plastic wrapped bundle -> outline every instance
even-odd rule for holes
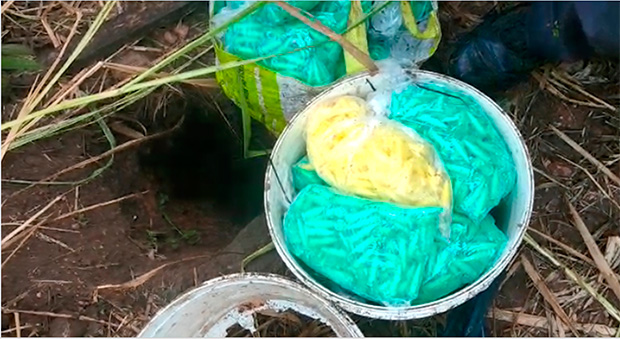
[[[316,105],[309,114],[306,129],[306,140],[308,156],[320,177],[333,187],[346,193],[366,198],[408,206],[425,207],[441,207],[449,217],[451,201],[451,190],[450,181],[433,147],[407,128],[384,117],[376,116],[369,108],[363,99],[351,96],[343,96],[323,101]],[[443,225],[446,232],[448,225]]]
[[[422,283],[425,277],[425,270],[430,258],[435,256],[436,247],[434,239],[441,236],[437,228],[442,209],[437,207],[419,208],[402,208],[390,203],[379,202],[340,194],[330,187],[319,185],[309,185],[300,192],[288,210],[284,222],[284,231],[287,248],[298,258],[315,271],[325,276],[343,288],[369,300],[388,305],[406,305],[417,298]]]
[[[491,120],[473,100],[457,93],[451,94],[445,89],[433,84],[424,84],[420,86],[410,85],[405,90],[393,93],[390,106],[391,118],[413,129],[436,148],[452,183],[453,207],[455,212],[464,214],[477,224],[512,190],[516,181],[516,172],[510,151]]]
[[[292,17],[276,4],[269,3],[228,28],[223,37],[224,46],[226,51],[244,59],[248,59],[280,54],[310,46],[317,46],[295,52],[281,55],[258,63],[297,79],[311,86],[320,86],[328,84],[345,74],[344,59],[342,49],[338,43],[329,41],[328,37],[312,29],[302,22]],[[289,3],[311,11],[315,19],[339,34],[346,29],[351,3],[347,1],[320,2],[312,1],[294,1]]]
[[[436,300],[474,281],[492,265],[506,243],[506,237],[495,225],[492,217],[488,216],[478,225],[463,215],[455,215],[451,228],[453,233],[449,242],[441,235],[436,226],[443,211],[439,208],[405,208],[390,204],[340,194],[333,189],[326,186],[310,184],[301,191],[288,210],[284,222],[284,231],[287,248],[313,270],[327,278],[346,290],[373,302],[393,306],[415,305]]]
[[[434,301],[462,287],[472,283],[490,268],[503,249],[507,241],[507,237],[498,229],[492,216],[488,215],[479,223],[475,223],[465,216],[458,214],[453,214],[451,228],[451,237],[449,242],[441,238],[435,238],[438,246],[437,255],[429,263],[425,279],[421,287],[418,298],[412,304],[419,304]]]

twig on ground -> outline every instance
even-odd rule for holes
[[[577,91],[578,92],[592,100],[597,102],[601,105],[613,111],[617,111],[617,108],[601,99],[593,95],[582,88],[582,86],[577,83],[575,79],[574,79],[564,72],[560,73],[561,72],[552,71],[551,74],[561,82]]]
[[[158,267],[147,272],[134,279],[124,283],[118,284],[113,284],[101,285],[96,287],[96,291],[107,289],[111,289],[113,290],[118,289],[122,290],[127,289],[132,289],[142,285],[160,271],[165,268],[179,263],[198,259],[203,258],[211,257],[214,255],[203,255],[186,258],[158,266]]]
[[[21,337],[21,329],[20,316],[18,312],[13,312],[16,326],[16,335],[17,337]]]
[[[564,133],[555,127],[549,124],[549,128],[566,143],[574,149],[579,153],[585,158],[593,164],[613,181],[620,186],[620,178],[617,176],[603,164],[582,147],[579,145]]]
[[[550,262],[557,267],[562,268],[567,276],[586,291],[605,308],[606,311],[616,320],[620,322],[620,312],[617,307],[599,293],[582,277],[556,258],[551,252],[536,242],[527,232],[524,237],[525,242],[531,246],[542,255]]]
[[[4,266],[17,252],[25,243],[36,231],[40,225],[41,225],[47,221],[47,219],[45,219],[36,224],[29,230],[23,235],[23,239],[2,263],[0,266],[0,269],[4,267]]]
[[[132,198],[148,193],[148,191],[142,191],[144,192],[130,194],[122,197],[105,202],[99,203],[92,205],[76,210],[63,214],[51,220],[53,222],[57,221],[71,217],[75,215],[81,214],[92,210],[110,205]]]
[[[11,328],[7,329],[0,332],[2,334],[9,334],[15,332],[19,330],[29,329],[35,327],[31,325],[25,325],[21,327]],[[16,333],[16,337],[20,337],[20,335]]]
[[[578,251],[546,234],[537,230],[532,227],[528,227],[528,232],[530,231],[535,233],[543,238],[548,241],[561,248],[570,254],[594,267],[595,267],[594,261],[588,257],[584,255]]]
[[[29,227],[32,222],[38,218],[50,208],[57,202],[63,198],[68,192],[65,192],[54,199],[36,213],[20,226],[11,232],[1,240],[1,247],[2,251],[12,244],[12,239],[14,238],[27,228]]]
[[[543,171],[535,167],[533,167],[533,170],[537,173],[543,176],[559,186],[567,190],[569,190],[569,187],[563,184],[552,177]]]
[[[544,317],[518,312],[517,312],[495,308],[488,313],[487,318],[497,319],[495,320],[510,322],[510,323],[514,322],[521,325],[543,329],[548,329],[548,320]],[[614,335],[616,329],[602,324],[595,324],[573,323],[574,327],[583,332],[599,336],[608,337]]]
[[[14,2],[14,0],[8,0],[10,1],[6,1],[2,6],[1,9],[1,13],[4,13]]]
[[[145,67],[134,66],[121,64],[110,62],[106,62],[103,66],[108,69],[119,71],[128,74],[133,75],[141,73],[149,69]],[[181,82],[184,83],[195,86],[199,87],[212,88],[219,88],[219,85],[215,79],[211,78],[206,78],[204,79],[188,79]],[[173,75],[166,72],[160,72],[152,75],[150,78],[160,78]]]
[[[162,137],[171,133],[178,129],[182,125],[183,118],[181,118],[179,122],[172,128],[140,139],[135,139],[122,144],[99,155],[76,164],[62,170],[35,183],[33,183],[18,191],[11,195],[12,198],[37,185],[44,184],[55,179],[60,176],[75,170],[80,169],[94,163],[120,152],[124,151],[145,142],[153,140]]]
[[[603,188],[589,171],[585,168],[565,157],[561,156],[564,160],[570,163],[576,167],[584,172],[597,187],[606,198],[610,200],[611,203],[620,210],[620,205],[616,199],[612,198],[607,191]]]
[[[93,322],[108,326],[117,326],[109,322],[100,320],[86,316],[80,315],[75,315],[59,313],[47,312],[41,311],[21,310],[5,308],[2,308],[2,312],[6,314],[7,313],[17,313],[26,314],[56,318],[73,319],[82,321]]]
[[[52,244],[55,244],[71,252],[75,252],[75,250],[61,241],[53,238],[43,233],[39,232],[37,232],[36,236],[42,240]]]
[[[607,282],[619,301],[620,301],[620,283],[605,258],[585,224],[573,205],[567,200],[567,204],[575,222],[576,227],[584,240],[585,243],[600,272]]]
[[[97,156],[91,158],[71,166],[60,171],[41,181],[43,182],[52,180],[62,175],[70,172],[74,170],[83,168],[93,163],[97,162],[110,156],[140,144],[144,142],[152,140],[166,135],[176,130],[182,124],[183,118],[181,118],[177,125],[171,129],[138,139],[133,140],[122,144]]]
[[[560,305],[557,299],[541,277],[538,273],[536,269],[530,261],[522,254],[521,259],[523,266],[526,272],[534,284],[537,289],[552,308],[558,316],[576,337],[579,337],[577,330],[573,325],[567,314],[565,312]]]

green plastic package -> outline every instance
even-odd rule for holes
[[[392,306],[408,306],[436,300],[474,281],[492,265],[506,242],[506,237],[495,225],[492,217],[488,216],[478,225],[464,216],[454,214],[450,241],[446,240],[438,230],[437,225],[442,208],[404,208],[388,203],[374,201],[340,194],[330,187],[310,183],[297,196],[287,212],[284,222],[284,233],[287,247],[294,255],[313,270],[332,281],[340,287],[372,302]]]
[[[312,269],[333,281],[343,288],[369,300],[389,305],[406,305],[417,298],[430,258],[435,256],[436,247],[433,238],[441,237],[437,226],[442,208],[401,208],[389,203],[379,202],[340,194],[330,187],[312,184],[302,190],[295,199],[286,214],[284,222],[284,232],[287,248]]]
[[[445,296],[456,290],[473,282],[490,269],[507,242],[507,237],[498,229],[492,216],[488,215],[479,223],[475,223],[465,216],[458,214],[452,214],[451,237],[449,242],[442,238],[436,238],[436,243],[439,248],[433,262],[428,266],[433,268],[427,272],[418,297],[412,304],[419,304],[434,301],[441,297]]]
[[[491,120],[474,100],[467,96],[456,93],[451,93],[446,89],[434,84],[412,85],[401,91],[392,92],[389,117],[413,129],[435,147],[452,182],[453,198],[453,207],[455,212],[464,214],[478,224],[514,187],[516,180],[516,169],[508,147]]]

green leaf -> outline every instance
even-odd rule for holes
[[[35,60],[22,56],[4,56],[3,54],[1,61],[1,66],[2,70],[21,71],[33,71],[41,69],[39,65]]]
[[[18,44],[4,44],[2,45],[1,46],[1,54],[3,57],[6,56],[29,56],[33,55],[33,53],[30,48],[26,46]]]

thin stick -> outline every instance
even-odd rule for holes
[[[3,334],[8,334],[14,332],[15,332],[19,329],[21,330],[33,328],[33,326],[31,325],[25,325],[25,326],[14,328],[10,328],[6,330],[1,331],[0,333]],[[16,337],[19,337],[17,334]]]
[[[43,230],[47,230],[59,232],[68,233],[80,234],[80,231],[68,229],[59,228],[53,227],[43,226],[39,226],[38,228]]]
[[[487,318],[513,323],[513,321],[521,325],[543,329],[548,329],[548,320],[544,317],[518,312],[494,308],[487,313]],[[598,335],[596,336],[610,337],[615,333],[616,329],[602,324],[574,323],[574,327],[583,332]],[[557,325],[564,326],[561,323]]]
[[[111,284],[101,285],[96,287],[96,291],[104,289],[111,289],[115,290],[132,289],[137,287],[143,284],[151,278],[160,271],[165,268],[169,266],[188,261],[203,258],[211,257],[214,255],[201,255],[178,260],[161,265],[143,274],[136,278],[124,283],[118,284]]]
[[[545,172],[535,167],[533,167],[533,170],[538,173],[540,174],[554,183],[555,183],[561,187],[568,190],[569,188],[569,187],[563,184],[552,177]]]
[[[64,99],[81,84],[87,79],[91,77],[95,73],[101,69],[103,65],[103,61],[98,61],[95,65],[91,67],[87,70],[85,70],[84,74],[80,75],[76,78],[72,80],[73,83],[64,91],[58,93],[51,99],[51,103],[47,103],[45,106],[55,105],[59,103]]]
[[[620,283],[608,263],[585,224],[573,205],[567,200],[567,204],[575,222],[575,225],[584,240],[585,243],[600,272],[603,276],[620,302]]]
[[[40,239],[49,243],[55,244],[71,252],[76,252],[75,250],[66,244],[61,241],[51,237],[43,233],[39,232],[38,232],[36,236]]]
[[[532,75],[542,86],[543,88],[547,90],[552,94],[563,100],[576,104],[589,107],[598,108],[604,108],[606,107],[592,102],[582,101],[570,98],[562,93],[562,92],[555,87],[560,86],[564,86],[556,80],[550,78],[545,80],[542,75],[537,72],[533,72]]]
[[[75,215],[84,213],[92,210],[110,205],[132,198],[136,197],[140,195],[148,193],[148,190],[143,192],[130,194],[122,197],[105,202],[95,204],[70,212],[61,215],[51,220],[52,221],[57,221],[74,216]]]
[[[583,278],[560,261],[549,251],[536,242],[527,232],[524,237],[524,240],[547,259],[554,265],[563,269],[565,274],[572,280],[586,291],[598,301],[613,318],[620,322],[620,311],[610,302],[606,298],[600,294],[588,283]]]
[[[565,142],[598,168],[618,185],[620,186],[620,178],[613,173],[603,164],[564,133],[553,126],[549,124],[549,128]]]
[[[118,71],[133,75],[139,73],[144,72],[149,69],[145,67],[134,66],[121,64],[110,62],[106,62],[103,66],[104,68]],[[214,88],[219,88],[219,85],[215,79],[211,78],[207,78],[203,79],[188,79],[181,82],[199,87]],[[173,75],[166,72],[160,72],[150,76],[149,78],[160,78]]]
[[[537,289],[559,317],[575,336],[576,337],[580,337],[576,329],[571,322],[568,316],[562,308],[559,303],[557,299],[549,288],[540,276],[535,268],[529,260],[524,256],[526,255],[521,255],[521,260],[524,268],[526,272],[534,284]]]
[[[3,313],[18,313],[50,317],[55,318],[74,319],[82,321],[93,322],[108,326],[112,326],[115,325],[108,322],[81,315],[77,316],[69,314],[56,313],[50,312],[38,311],[24,310],[20,310],[4,308],[2,310]]]
[[[14,2],[14,0],[8,0],[10,1],[6,1],[2,6],[1,9],[1,13],[4,13]]]
[[[611,203],[615,205],[618,209],[620,212],[620,205],[615,199],[610,196],[608,192],[604,189],[603,188],[589,171],[585,168],[565,157],[561,156],[563,159],[570,163],[584,172],[591,180],[597,187],[606,198],[610,200]]]
[[[535,233],[543,238],[548,241],[560,247],[573,256],[584,261],[592,266],[596,266],[593,260],[579,252],[567,245],[557,240],[552,237],[541,232],[531,227],[529,227],[527,232],[531,231]]]
[[[275,249],[275,246],[273,242],[269,242],[268,244],[262,247],[256,251],[252,253],[242,260],[241,267],[241,272],[244,273],[245,271],[245,267],[251,262],[257,258],[269,252],[274,249]]]
[[[617,111],[617,108],[601,99],[593,95],[585,90],[579,85],[573,82],[575,81],[565,73],[558,73],[553,71],[550,73],[562,82],[576,90],[585,96],[595,101],[609,109],[613,111]]]
[[[7,248],[11,243],[10,241],[21,232],[25,229],[30,226],[30,224],[40,216],[57,202],[65,196],[69,192],[65,192],[54,199],[44,207],[36,213],[25,222],[10,233],[1,240],[1,249],[3,250]]]
[[[34,233],[36,230],[36,226],[38,226],[39,225],[35,225],[31,230],[29,230],[18,245],[0,265],[0,269],[4,267],[4,266],[17,252],[24,244]]]
[[[21,337],[21,329],[20,316],[18,312],[14,312],[14,315],[16,327],[16,337]]]
[[[50,26],[48,22],[46,17],[47,13],[44,13],[42,18],[40,20],[55,49],[56,49],[61,46],[61,44],[53,30]]]
[[[300,9],[282,1],[276,1],[276,4],[293,16],[315,30],[327,36],[338,43],[348,52],[372,73],[376,73],[378,70],[377,66],[369,56],[343,37],[327,27],[317,20],[313,21],[301,13]]]
[[[106,158],[119,152],[124,151],[132,147],[137,145],[166,135],[174,131],[179,128],[182,123],[183,118],[182,117],[178,124],[169,130],[161,132],[148,136],[146,136],[140,139],[135,139],[122,144],[99,155],[95,157],[88,159],[64,169],[54,174],[43,179],[42,180],[27,187],[24,190],[37,184],[42,184],[48,181],[54,180],[56,178],[71,171],[82,168]]]

